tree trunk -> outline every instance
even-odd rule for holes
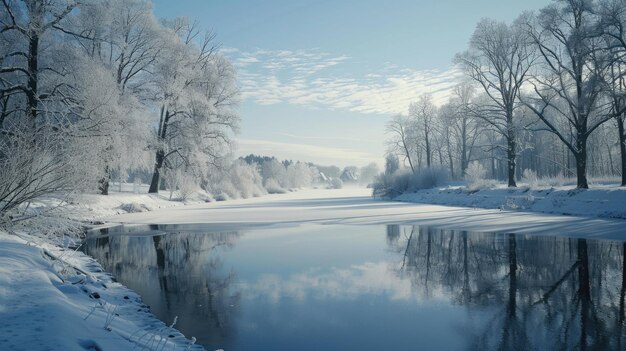
[[[617,118],[618,131],[619,135],[620,152],[621,158],[621,186],[626,186],[626,136],[624,132],[624,120],[621,116]]]
[[[587,164],[587,160],[586,139],[579,135],[577,139],[576,146],[578,150],[574,155],[576,161],[577,181],[577,188],[582,189],[589,189],[586,172]]]
[[[466,170],[468,166],[468,162],[466,154],[466,144],[464,140],[463,140],[461,148],[461,172],[460,176],[461,178],[465,176]]]
[[[148,193],[158,193],[159,189],[160,181],[160,171],[162,167],[165,160],[165,151],[161,148],[159,148],[156,153],[156,159],[151,182]],[[161,108],[160,115],[159,128],[157,132],[158,137],[160,141],[163,141],[167,135],[168,124],[171,116],[169,112],[164,105]]]
[[[508,169],[508,187],[516,187],[515,173],[516,165],[515,161],[516,156],[515,151],[516,146],[514,137],[509,134],[508,141],[507,153]]]
[[[425,137],[426,155],[427,167],[430,168],[431,166],[432,157],[431,152],[432,154],[428,131],[426,129],[425,133]]]
[[[27,112],[34,132],[36,124],[38,101],[38,54],[39,36],[33,29],[29,33],[28,71],[29,75],[27,84],[28,88],[26,93],[27,97],[28,108]]]
[[[162,167],[164,159],[164,151],[160,149],[156,152],[156,159],[151,182],[148,193],[158,193],[159,188],[160,176],[160,171]]]
[[[104,176],[99,180],[99,182],[98,189],[101,195],[108,195],[109,193],[110,179],[110,170],[108,164],[105,168]]]
[[[445,167],[444,166],[444,160],[442,151],[442,147],[439,147],[438,149],[439,163],[441,168]]]
[[[446,140],[447,144],[447,152],[449,165],[450,171],[450,176],[453,180],[455,178],[454,169],[454,167],[452,153],[449,139]]]

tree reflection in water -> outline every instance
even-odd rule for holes
[[[409,279],[416,294],[428,297],[436,292],[467,308],[470,314],[478,309],[494,307],[498,309],[484,329],[474,337],[470,350],[500,349],[505,350],[558,349],[600,350],[621,349],[624,338],[624,299],[626,291],[626,259],[624,255],[626,244],[606,241],[593,241],[579,238],[526,236],[507,234],[484,234],[430,229],[425,227],[389,225],[387,229],[387,243],[392,250],[398,253],[400,260],[394,268],[403,279]]]
[[[623,348],[626,314],[626,273],[625,243],[553,236],[473,233],[450,230],[437,230],[421,226],[396,226],[359,228],[329,225],[306,228],[299,233],[290,228],[266,230],[265,235],[241,236],[238,232],[214,233],[189,232],[180,227],[165,236],[160,227],[139,230],[128,227],[116,235],[95,237],[88,240],[84,248],[119,280],[140,294],[158,317],[168,322],[179,316],[178,328],[187,335],[194,336],[207,348],[259,349],[259,342],[269,349],[276,345],[293,345],[293,349],[316,349],[315,344],[324,340],[326,349],[342,349],[362,340],[365,346],[376,341],[393,349],[414,349],[413,340],[398,341],[394,333],[378,334],[380,320],[397,320],[396,328],[412,330],[412,336],[423,345],[425,333],[433,337],[432,345],[450,345],[472,350],[610,350]],[[438,320],[438,330],[414,330],[416,324],[436,325],[429,320]],[[444,305],[440,316],[433,316],[439,310],[430,308],[431,301]],[[248,271],[238,272],[246,278],[240,281],[230,266]],[[450,339],[439,344],[438,334]]]
[[[234,272],[225,270],[219,255],[211,254],[224,247],[231,247],[240,235],[236,232],[214,233],[197,233],[181,232],[170,235],[138,236],[119,235],[93,238],[87,240],[85,251],[99,262],[120,281],[142,295],[144,301],[155,315],[169,324],[176,316],[180,316],[177,327],[187,335],[196,336],[201,344],[207,345],[220,343],[233,335],[233,321],[239,305],[240,293],[231,290],[231,284],[235,279]]]

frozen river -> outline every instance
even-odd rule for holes
[[[139,293],[157,316],[168,323],[178,315],[178,328],[189,337],[195,336],[208,350],[399,350],[432,349],[452,350],[485,349],[620,349],[624,341],[625,295],[626,290],[624,248],[619,229],[623,221],[615,221],[407,204],[373,200],[353,189],[324,197],[322,192],[169,209],[114,217],[127,225],[92,233],[84,248],[121,282]]]

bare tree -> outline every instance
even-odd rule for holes
[[[516,179],[515,175],[517,148],[517,126],[514,120],[516,110],[521,105],[518,98],[519,92],[527,78],[528,71],[534,59],[534,54],[529,45],[527,34],[517,24],[509,25],[489,19],[483,19],[477,26],[470,42],[469,50],[456,56],[456,62],[460,63],[466,70],[469,76],[480,85],[489,98],[489,104],[475,107],[476,116],[485,120],[506,139],[507,145],[508,175],[508,187],[516,187]]]
[[[395,115],[387,124],[387,132],[392,135],[389,145],[391,151],[400,155],[406,163],[407,161],[413,174],[416,170],[416,165],[414,160],[414,156],[416,152],[415,140],[411,137],[412,133],[411,129],[413,128],[409,123],[409,119],[401,115]]]
[[[78,5],[75,1],[30,0],[18,1],[2,0],[0,15],[0,167],[0,216],[39,196],[70,191],[80,187],[73,158],[65,154],[73,150],[66,140],[68,127],[75,116],[66,107],[74,100],[70,94],[74,77],[70,75],[73,58],[71,52],[63,50],[63,36],[67,20]]]
[[[616,122],[618,135],[618,139],[621,161],[621,186],[626,186],[626,131],[625,127],[626,119],[626,10],[626,2],[619,0],[607,0],[600,3],[600,22],[598,28],[605,38],[607,43],[607,49],[610,54],[610,67],[607,71],[606,77],[608,90],[611,98],[612,105],[611,110]]]
[[[419,138],[423,143],[423,147],[425,154],[427,167],[431,167],[433,151],[432,148],[432,141],[434,130],[434,121],[437,111],[436,106],[433,104],[431,95],[422,95],[417,102],[411,103],[409,107],[409,117],[417,129],[417,134],[420,134]]]
[[[56,93],[58,86],[53,87],[51,91],[40,92],[41,73],[56,74],[60,72],[52,67],[40,67],[40,58],[41,52],[40,43],[44,35],[51,31],[58,30],[63,31],[64,19],[76,8],[77,3],[73,1],[33,0],[14,1],[1,0],[5,14],[2,18],[0,25],[0,33],[4,36],[11,36],[10,40],[14,41],[11,51],[2,54],[1,60],[0,77],[3,86],[0,92],[0,96],[3,100],[11,98],[16,94],[24,95],[26,99],[25,111],[32,129],[35,129],[39,112],[40,101],[45,100]],[[17,111],[7,111],[7,106],[3,104],[3,123],[8,114]],[[16,83],[10,83],[9,79],[5,79],[3,75],[13,75],[12,80]]]
[[[474,150],[474,146],[481,133],[477,119],[472,109],[475,104],[474,97],[474,90],[470,84],[462,83],[454,87],[452,96],[447,107],[441,109],[448,112],[443,117],[449,126],[448,130],[454,143],[456,150],[455,154],[458,155],[460,167],[460,177],[464,176],[469,163],[472,159]]]
[[[602,59],[601,42],[594,29],[596,20],[592,1],[561,0],[541,10],[540,14],[528,21],[527,31],[539,53],[541,61],[538,71],[530,80],[534,94],[525,99],[525,103],[544,123],[547,130],[553,133],[567,146],[574,156],[576,162],[577,188],[589,188],[587,178],[588,138],[594,130],[611,118],[602,102],[604,63]]]

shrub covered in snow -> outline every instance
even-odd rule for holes
[[[256,166],[248,164],[240,160],[236,160],[222,172],[217,172],[209,176],[205,186],[206,190],[213,195],[215,199],[219,201],[229,199],[246,198],[260,196],[266,193],[261,180],[262,178]]]
[[[186,172],[181,169],[176,169],[174,170],[169,170],[165,173],[164,178],[166,185],[170,192],[169,199],[172,200],[174,193],[177,192],[178,200],[183,201],[187,200],[189,197],[199,189],[197,178],[193,174]]]
[[[266,193],[262,185],[262,179],[256,167],[241,161],[236,161],[231,168],[229,174],[229,180],[242,198],[247,198],[260,196]]]
[[[414,173],[407,169],[401,169],[392,174],[385,172],[378,176],[373,186],[373,197],[393,198],[407,192],[415,192],[419,190],[433,188],[441,185],[446,182],[449,178],[447,170],[440,168],[423,168]]]
[[[280,185],[278,181],[273,178],[270,178],[265,181],[264,187],[269,194],[282,194],[287,193],[287,190]]]
[[[343,188],[343,183],[341,179],[337,178],[334,178],[330,180],[329,184],[329,188],[332,189],[339,189]]]
[[[536,188],[539,184],[539,179],[536,172],[530,169],[524,169],[522,177],[522,181],[527,184],[530,188]]]
[[[486,179],[486,171],[484,167],[477,161],[472,161],[468,166],[466,170],[465,177],[467,184],[467,188],[472,191],[480,189],[490,188],[496,186],[497,182],[494,180]]]
[[[120,208],[121,209],[126,212],[131,213],[145,212],[150,211],[150,207],[149,209],[145,204],[142,204],[137,202],[134,202],[130,203],[126,203],[121,205]]]

